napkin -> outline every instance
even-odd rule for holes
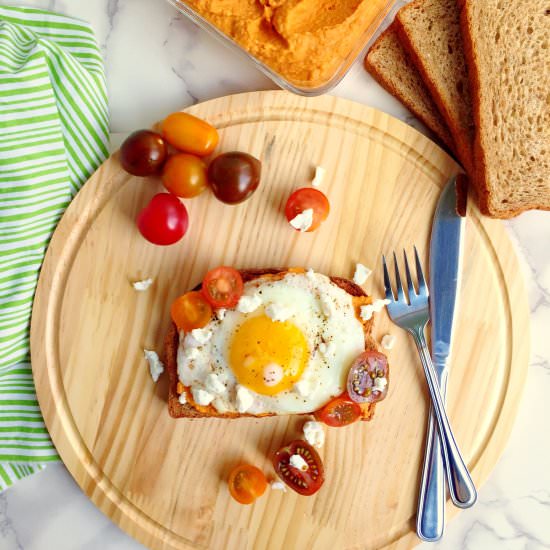
[[[0,6],[0,490],[59,459],[45,427],[36,398],[30,362],[29,333],[32,303],[40,268],[51,235],[64,210],[81,186],[108,155],[108,108],[103,62],[91,28],[85,22],[43,10],[23,7]]]

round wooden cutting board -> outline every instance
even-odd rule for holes
[[[208,268],[223,264],[241,267],[305,266],[324,273],[350,277],[358,260],[375,270],[364,288],[376,297],[382,297],[381,254],[417,245],[426,265],[432,215],[441,188],[458,167],[444,152],[414,129],[374,109],[333,97],[306,99],[283,92],[263,92],[224,97],[188,109],[218,127],[222,138],[217,151],[242,150],[262,159],[262,185],[249,201],[234,207],[221,204],[209,192],[187,202],[191,229],[181,242],[168,248],[151,245],[140,236],[134,223],[137,213],[161,187],[159,180],[131,177],[122,170],[115,154],[96,172],[68,208],[53,237],[40,276],[32,318],[32,363],[41,409],[58,452],[80,487],[105,514],[145,545],[155,549],[342,549],[407,548],[417,543],[414,524],[428,407],[424,377],[412,340],[380,313],[374,333],[378,339],[389,332],[397,337],[396,347],[389,353],[392,372],[389,396],[377,409],[374,421],[327,431],[327,442],[322,451],[327,480],[321,491],[311,498],[270,490],[252,506],[241,506],[230,498],[225,481],[230,468],[245,460],[272,474],[270,457],[277,448],[300,434],[303,418],[173,420],[167,413],[167,382],[152,383],[143,355],[143,347],[162,352],[172,299],[196,284]],[[527,372],[529,332],[528,306],[518,263],[502,223],[482,218],[472,202],[467,220],[462,288],[449,389],[449,413],[458,440],[478,486],[484,481],[503,448],[512,425]],[[295,187],[308,185],[316,164],[328,170],[322,187],[332,203],[330,216],[318,231],[303,235],[290,229],[282,213],[286,198]],[[130,282],[151,276],[155,282],[147,292],[135,292]]]

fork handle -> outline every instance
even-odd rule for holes
[[[426,342],[423,327],[412,332],[426,376],[434,413],[436,417],[439,436],[451,499],[459,508],[469,508],[475,503],[477,496],[475,487],[466,465],[462,457],[455,439],[445,410],[436,375]]]

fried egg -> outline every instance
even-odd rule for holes
[[[314,412],[345,391],[348,371],[355,358],[365,350],[364,328],[351,295],[335,284],[327,276],[311,271],[305,272],[288,272],[275,276],[269,275],[260,277],[245,283],[244,293],[236,307],[214,315],[204,328],[181,334],[177,358],[179,379],[185,388],[188,400],[198,408],[211,406],[219,413],[263,415],[268,414],[297,414]]]

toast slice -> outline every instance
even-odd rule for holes
[[[204,412],[199,410],[189,403],[180,404],[178,389],[177,354],[179,343],[179,336],[176,325],[172,324],[165,339],[164,362],[169,379],[168,409],[171,416],[175,418],[206,418],[210,417],[223,418],[254,417],[253,414],[219,413],[211,406]],[[357,308],[361,305],[371,302],[370,298],[366,295],[362,288],[349,280],[337,277],[330,277],[331,281],[352,296]],[[240,271],[243,281],[246,282],[262,276],[283,274],[288,270],[282,269],[262,269],[260,270],[244,270]],[[363,321],[366,351],[380,351],[379,347],[372,335],[374,319]],[[370,420],[374,413],[376,403],[361,404],[362,412],[362,420]],[[265,414],[261,416],[272,416],[272,414]]]
[[[418,70],[451,133],[459,160],[468,173],[472,173],[473,163],[473,150],[474,128],[468,76],[464,55],[458,8],[455,0],[414,0],[398,11],[395,21],[399,39]]]
[[[441,143],[454,152],[455,146],[451,135],[417,69],[401,44],[399,40],[394,22],[383,32],[370,49],[365,59],[365,68],[387,91],[399,100],[428,128],[434,133]]]
[[[499,0],[459,0],[461,26],[464,42],[464,48],[470,81],[475,127],[473,184],[479,194],[481,212],[496,218],[509,218],[529,209],[550,210],[550,5],[548,0],[503,1]]]

